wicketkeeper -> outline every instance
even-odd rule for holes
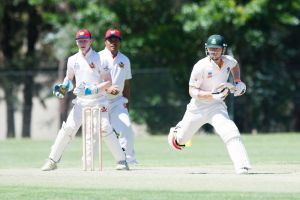
[[[55,84],[53,93],[58,97],[62,98],[74,88],[72,82],[75,76],[76,82],[76,86],[73,92],[77,97],[77,98],[73,100],[74,105],[68,116],[67,121],[63,123],[61,128],[51,149],[49,157],[42,168],[43,171],[49,171],[57,168],[57,164],[60,160],[64,151],[69,143],[75,136],[82,123],[82,112],[85,107],[102,107],[102,136],[113,156],[117,164],[116,167],[117,170],[129,170],[128,165],[126,161],[125,154],[122,149],[115,134],[114,134],[111,126],[109,120],[107,109],[108,101],[107,103],[106,92],[117,95],[119,91],[116,86],[112,85],[110,73],[109,69],[105,66],[101,65],[100,55],[91,48],[92,38],[91,33],[86,29],[81,29],[76,34],[76,43],[79,49],[79,52],[68,58],[66,76],[62,84]],[[89,167],[91,164],[90,143],[90,132],[87,132],[86,146],[87,158],[87,163]],[[97,145],[97,141],[92,141]],[[96,148],[94,154],[97,154]],[[87,120],[86,124],[90,124]],[[90,131],[89,127],[86,131]]]
[[[240,80],[240,69],[237,61],[232,57],[228,55],[224,55],[227,46],[224,39],[221,35],[211,35],[208,39],[205,46],[207,57],[200,60],[194,65],[190,78],[189,85],[189,93],[192,98],[182,119],[176,126],[171,128],[168,137],[168,142],[174,149],[179,150],[186,146],[186,144],[203,124],[209,123],[213,126],[217,134],[221,137],[227,148],[229,154],[234,165],[235,170],[237,174],[246,174],[251,167],[246,150],[242,141],[240,133],[234,122],[229,118],[226,105],[224,101],[226,97],[231,91],[236,97],[244,94],[246,90],[246,85]],[[234,80],[234,84],[228,83],[227,81],[231,71]]]

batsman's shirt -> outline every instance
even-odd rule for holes
[[[204,91],[210,91],[214,88],[218,86],[222,83],[227,82],[231,69],[237,65],[237,61],[232,57],[228,55],[222,55],[222,59],[223,63],[221,68],[208,56],[198,61],[194,66],[190,76],[189,85]],[[204,104],[206,105],[208,104],[212,104],[220,101],[212,99],[211,100],[203,99],[203,100],[192,98],[190,103],[187,108],[195,108],[200,106]]]
[[[108,68],[104,66],[101,65],[99,54],[92,49],[91,48],[85,56],[84,56],[81,51],[80,51],[69,58],[67,64],[67,74],[70,78],[75,76],[76,82],[76,87],[77,87],[84,82],[88,85],[91,86],[96,85],[102,82],[103,82],[103,75],[108,74],[110,73]],[[82,101],[87,100],[91,100],[95,99],[99,100],[99,97],[102,101],[106,101],[104,94],[100,93],[97,94],[81,96],[83,97],[77,97],[78,100]]]
[[[99,53],[101,60],[101,65],[105,67],[105,68],[109,68],[111,74],[112,80],[112,85],[117,85],[119,88],[120,92],[116,95],[107,94],[107,98],[110,100],[118,98],[124,95],[123,94],[123,93],[125,81],[132,78],[131,67],[130,62],[127,56],[126,56],[119,51],[117,54],[117,56],[113,58],[111,53],[106,47],[105,49],[99,52]]]

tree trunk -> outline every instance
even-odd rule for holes
[[[0,29],[1,33],[6,33],[4,34],[0,34],[1,50],[3,53],[4,58],[2,63],[7,70],[15,69],[11,61],[13,57],[13,55],[14,49],[12,45],[13,37],[13,27],[14,21],[12,18],[13,15],[11,13],[13,9],[13,7],[11,1],[6,1],[4,2],[3,3],[3,10],[1,24]],[[7,132],[6,134],[8,138],[12,138],[15,137],[15,119],[14,121],[15,102],[14,85],[14,81],[13,81],[15,77],[7,76],[7,77],[1,79],[1,84],[3,87],[5,94],[6,110],[6,114],[7,120],[6,118],[7,126]]]
[[[14,111],[15,111],[14,106],[14,94],[12,92],[12,88],[6,87],[6,86],[4,87],[5,95],[6,108],[7,124],[7,132],[6,134],[8,138],[14,138],[15,136],[15,128]]]
[[[23,125],[22,132],[22,137],[30,137],[31,135],[31,126],[32,108],[32,103],[33,91],[33,87],[32,87],[34,83],[33,80],[33,75],[31,74],[26,74],[25,83],[24,82],[23,99],[24,99],[23,110],[22,127]]]
[[[66,95],[66,97],[60,100],[59,103],[59,108],[60,120],[60,124],[62,124],[62,122],[66,120],[67,116],[68,99],[68,95]],[[59,82],[63,82],[64,76],[65,78],[65,62],[64,60],[60,60],[59,62],[58,71],[58,80]]]
[[[27,56],[28,62],[27,66],[25,66],[27,70],[25,70],[30,72],[26,74],[25,73],[23,96],[24,97],[23,112],[22,137],[30,137],[31,135],[31,126],[32,106],[33,90],[34,80],[34,76],[33,72],[37,67],[37,63],[35,57],[35,45],[37,41],[38,37],[38,29],[39,19],[40,19],[34,7],[27,5],[28,7],[27,12],[28,10],[29,20],[27,26],[27,45],[28,49]]]
[[[298,132],[300,131],[300,102],[299,104],[300,100],[300,95],[298,94],[299,95],[295,95],[294,100],[295,104],[295,108],[293,113],[294,119],[295,123],[294,121],[294,126],[291,127],[291,130]]]

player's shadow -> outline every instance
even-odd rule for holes
[[[250,172],[247,174],[244,175],[279,175],[288,174],[292,174],[292,172]],[[219,172],[221,173],[215,172],[191,172],[187,174],[196,175],[211,174],[232,174],[234,173],[226,172]]]
[[[204,172],[191,172],[187,174],[195,175],[193,174],[199,175],[208,174],[210,173]]]
[[[292,172],[250,172],[249,175],[279,175],[288,174],[292,174]]]

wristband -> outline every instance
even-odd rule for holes
[[[235,84],[236,83],[239,82],[241,82],[240,78],[238,78],[234,79]]]

